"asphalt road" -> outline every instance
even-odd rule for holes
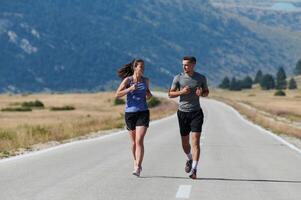
[[[231,108],[213,100],[202,99],[201,103],[205,114],[205,121],[201,143],[201,159],[199,164],[197,180],[190,180],[184,170],[185,156],[181,148],[177,120],[175,115],[162,120],[151,123],[145,139],[145,158],[143,164],[143,169],[140,179],[130,174],[133,166],[130,150],[130,144],[128,136],[125,131],[94,139],[80,141],[10,159],[0,161],[0,200],[111,200],[135,199],[140,200],[148,199],[163,200],[176,199],[237,200],[269,200],[301,200],[301,151],[288,146],[265,131],[246,121]]]

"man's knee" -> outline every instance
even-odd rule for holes
[[[200,135],[202,134],[198,133],[193,133],[192,138],[192,146],[195,148],[200,148]]]
[[[192,144],[192,148],[195,149],[200,149],[200,143],[196,142],[193,142]]]

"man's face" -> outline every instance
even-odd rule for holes
[[[183,60],[182,63],[183,69],[185,73],[190,73],[194,71],[194,68],[195,64],[190,62],[189,60]]]

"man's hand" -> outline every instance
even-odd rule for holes
[[[190,87],[189,86],[185,86],[181,91],[181,95],[185,95],[190,93],[191,91]]]
[[[201,95],[202,97],[202,88],[198,87],[196,89],[196,95],[200,97]]]

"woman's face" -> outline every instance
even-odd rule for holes
[[[134,70],[135,70],[135,72],[137,75],[142,76],[144,72],[144,63],[142,62],[138,62]]]

